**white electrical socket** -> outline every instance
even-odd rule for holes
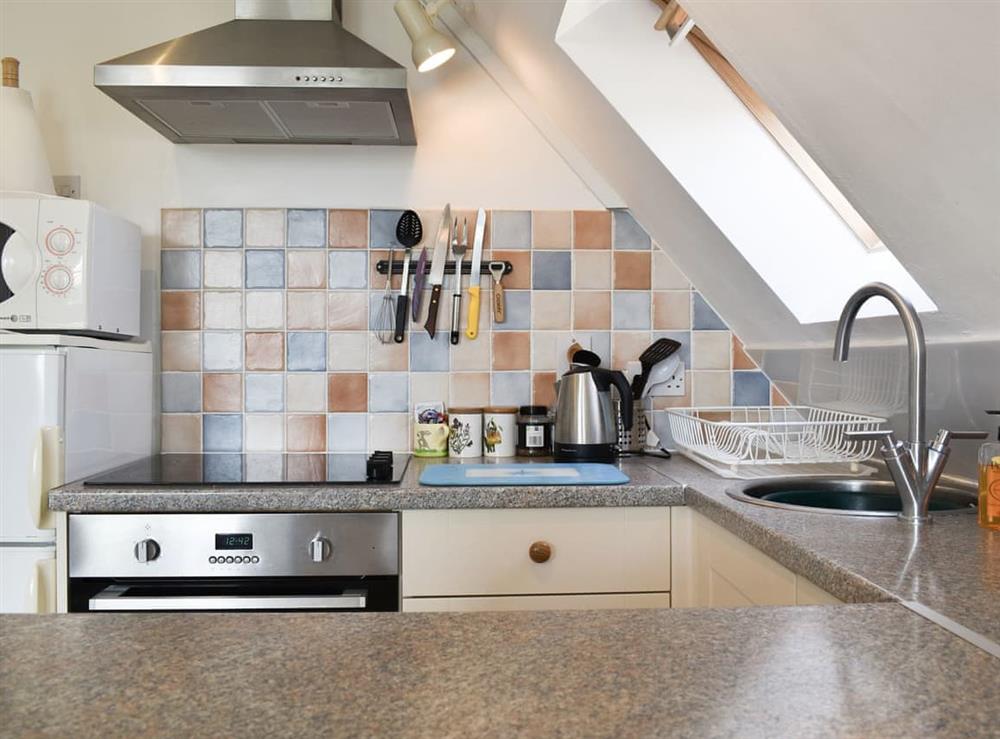
[[[649,397],[669,397],[684,396],[686,391],[685,386],[685,368],[683,363],[674,374],[667,380],[658,384],[649,390]]]

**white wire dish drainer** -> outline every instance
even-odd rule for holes
[[[877,442],[848,440],[844,433],[848,431],[867,431],[880,428],[885,422],[884,418],[806,406],[737,406],[733,407],[682,408],[667,410],[671,435],[677,447],[688,456],[724,477],[751,478],[794,475],[844,474],[846,464],[850,473],[869,474],[875,469],[859,464],[875,454]]]

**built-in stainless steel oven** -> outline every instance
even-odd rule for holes
[[[69,522],[69,611],[399,611],[399,518],[397,513],[257,513],[253,514],[171,514],[71,515]]]

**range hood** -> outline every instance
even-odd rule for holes
[[[342,28],[331,0],[236,0],[237,19],[95,65],[95,86],[175,143],[276,143],[384,145],[416,145],[416,140],[406,83],[406,69]]]

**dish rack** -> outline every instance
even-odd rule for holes
[[[844,471],[835,465],[851,464],[851,472],[871,472],[873,468],[861,467],[859,463],[872,457],[877,449],[877,441],[850,441],[844,434],[848,431],[868,431],[880,428],[887,420],[879,417],[806,406],[737,406],[731,407],[680,408],[667,410],[671,435],[678,448],[696,461],[727,477],[753,477],[788,474],[787,465],[811,465],[809,474],[828,474]]]

